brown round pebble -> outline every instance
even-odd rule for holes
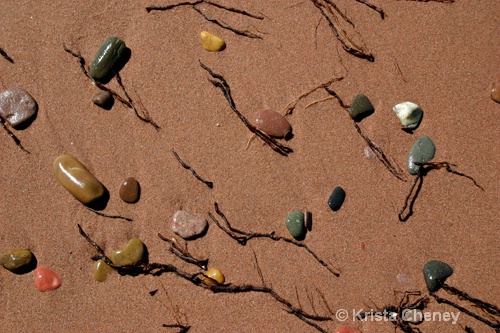
[[[2,92],[0,95],[0,117],[7,121],[14,128],[23,126],[23,124],[28,123],[34,118],[37,112],[37,103],[29,93],[20,88],[14,88]]]
[[[102,108],[107,110],[111,109],[112,105],[113,105],[114,101],[113,97],[111,93],[107,91],[103,91],[95,95],[92,100],[94,104]]]
[[[493,86],[491,90],[491,94],[490,95],[493,101],[500,103],[500,82],[496,82]]]
[[[140,187],[138,182],[135,178],[131,177],[128,177],[122,184],[119,190],[119,195],[121,199],[125,202],[130,203],[134,203],[138,201],[139,200],[140,192]]]
[[[270,136],[278,138],[286,137],[290,133],[292,129],[290,124],[282,115],[275,111],[269,110],[262,110],[255,113],[254,120],[254,125],[259,129]]]

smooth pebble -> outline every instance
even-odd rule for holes
[[[20,88],[14,88],[3,91],[0,95],[0,117],[9,123],[12,127],[17,128],[21,127],[29,123],[36,115],[38,109],[37,104],[33,97],[26,91]]]
[[[367,96],[363,94],[359,94],[355,96],[355,97],[349,109],[349,113],[352,119],[359,121],[368,116],[374,113],[374,108],[371,102]]]
[[[113,95],[108,91],[104,91],[99,93],[98,93],[93,97],[92,102],[96,105],[102,108],[107,110],[111,109],[112,105],[113,105],[114,101]]]
[[[329,198],[328,203],[329,207],[334,211],[336,211],[340,209],[345,199],[346,195],[346,194],[343,188],[339,186],[336,186]]]
[[[144,244],[140,239],[136,238],[132,238],[123,249],[113,251],[109,257],[112,262],[117,265],[128,265],[140,262],[145,260],[146,248]]]
[[[345,325],[341,325],[336,329],[334,333],[361,333],[361,331],[359,329],[351,327],[352,326]]]
[[[210,285],[217,285],[222,284],[226,281],[224,276],[219,269],[215,268],[210,268],[205,274],[204,273],[205,277],[203,280],[204,283]]]
[[[435,292],[439,290],[442,286],[447,278],[453,274],[453,268],[449,265],[443,262],[436,260],[431,260],[426,263],[423,268],[424,279],[429,292]]]
[[[422,118],[423,112],[419,105],[412,102],[403,102],[398,104],[393,107],[393,111],[395,112],[401,123],[404,128],[412,129],[416,129],[419,125]]]
[[[113,74],[113,68],[118,62],[124,60],[121,58],[125,57],[126,51],[127,49],[124,41],[117,37],[110,37],[104,41],[102,45],[96,54],[90,68],[89,72],[91,77],[98,81],[101,81],[109,77]]]
[[[105,192],[104,187],[100,181],[96,179],[92,173],[80,162],[74,157],[70,155],[60,155],[54,160],[53,167],[54,173],[60,184],[78,200],[83,204],[87,205],[97,200],[103,196]]]
[[[200,34],[200,37],[203,48],[207,51],[211,52],[215,52],[224,50],[226,46],[225,41],[221,38],[206,31],[202,31]]]
[[[131,177],[129,177],[124,181],[120,187],[119,191],[119,195],[121,199],[125,202],[130,203],[134,203],[138,201],[139,200],[140,192],[140,187],[138,182],[135,178]]]
[[[306,210],[302,213],[304,213],[304,225],[307,230],[310,231],[312,230],[312,213],[309,211]]]
[[[303,239],[307,231],[304,222],[304,214],[302,211],[296,210],[289,213],[286,219],[286,226],[291,235],[295,238],[299,240]]]
[[[207,221],[204,217],[200,215],[194,214],[181,210],[175,212],[173,216],[171,229],[175,233],[184,239],[191,239],[200,235],[204,233],[208,225]]]
[[[33,266],[34,258],[35,260],[33,253],[28,249],[13,249],[6,252],[0,256],[0,264],[6,269],[14,273],[23,273],[30,270],[31,266]]]
[[[106,263],[101,259],[97,260],[94,264],[93,271],[93,275],[96,281],[101,282],[105,282],[109,274],[113,272],[113,269]]]
[[[423,136],[418,139],[413,145],[410,150],[407,161],[407,166],[408,172],[412,175],[418,175],[420,168],[420,166],[414,164],[415,162],[422,163],[426,163],[433,159],[435,154],[436,149],[434,144],[432,140],[427,136]]]
[[[254,126],[265,133],[272,137],[281,138],[285,137],[290,134],[292,129],[290,124],[282,115],[275,111],[267,109],[258,111],[254,114]]]
[[[35,269],[35,285],[39,290],[43,292],[56,289],[60,287],[62,282],[60,277],[57,273],[52,270],[44,266],[40,266]]]
[[[500,103],[500,80],[495,83],[494,83],[490,93],[490,96],[492,100],[498,103]]]

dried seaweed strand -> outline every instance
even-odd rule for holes
[[[410,188],[409,192],[405,199],[404,204],[402,208],[398,214],[398,217],[399,221],[404,222],[408,220],[409,218],[413,213],[413,207],[417,197],[422,187],[423,183],[423,176],[421,175],[417,175],[411,187]],[[407,207],[409,208],[407,215],[403,215]],[[414,194],[413,193],[415,188],[416,188],[416,190]],[[417,185],[418,182],[418,187]]]
[[[177,333],[186,333],[190,330],[191,326],[187,326],[179,324],[163,324],[162,327],[169,328],[179,328],[179,332]]]
[[[172,148],[172,153],[177,160],[181,165],[184,168],[191,171],[192,173],[195,177],[196,178],[205,184],[211,189],[213,188],[213,183],[209,181],[206,180],[197,174],[195,170],[184,162],[174,150]]]
[[[211,83],[222,91],[231,108],[250,131],[255,134],[267,144],[275,151],[284,156],[288,156],[289,153],[294,152],[291,148],[281,144],[279,142],[251,124],[237,109],[234,101],[232,97],[230,87],[227,82],[222,75],[218,74],[214,72],[200,61],[200,66],[210,74],[213,80],[209,79]]]
[[[475,186],[482,190],[483,191],[485,191],[483,187],[479,185],[473,177],[457,171],[452,168],[452,166],[456,168],[456,164],[454,164],[446,162],[430,162],[424,163],[414,162],[415,165],[419,166],[424,169],[426,173],[431,170],[438,170],[442,168],[445,168],[447,172],[463,177],[467,178],[473,182]]]
[[[385,13],[381,8],[376,6],[377,5],[372,4],[365,0],[354,0],[356,1],[363,4],[376,11],[380,14],[382,20],[385,19]],[[453,1],[455,0],[451,0]]]
[[[228,235],[242,245],[245,246],[247,242],[251,239],[258,238],[266,238],[270,239],[274,241],[283,241],[305,249],[308,252],[323,266],[327,268],[332,274],[338,277],[340,276],[340,273],[336,271],[316,254],[316,253],[305,244],[301,242],[281,236],[276,236],[275,232],[267,233],[256,233],[243,231],[232,227],[225,215],[219,208],[218,203],[215,201],[214,206],[216,212],[222,219],[226,225],[226,227],[222,226],[220,222],[209,212],[209,215],[216,225]]]
[[[2,55],[5,59],[11,63],[14,63],[14,61],[1,47],[0,49],[0,55]]]
[[[203,270],[207,270],[208,263],[209,259],[197,259],[193,257],[191,253],[187,249],[187,245],[185,242],[185,248],[180,247],[177,243],[175,239],[170,239],[161,235],[162,234],[158,233],[158,237],[164,241],[168,242],[170,245],[169,251],[184,261],[195,265],[199,267]]]
[[[442,289],[452,294],[458,296],[460,300],[461,299],[465,300],[479,307],[483,310],[495,316],[500,317],[500,308],[493,304],[488,303],[481,300],[473,297],[462,291],[447,284],[443,284]]]
[[[1,125],[3,128],[21,150],[29,154],[31,153],[22,145],[22,144],[19,138],[6,126],[5,121],[2,117],[0,117],[0,121]]]
[[[125,217],[118,215],[109,215],[105,213],[98,211],[87,206],[85,206],[87,209],[100,216],[107,217],[105,218],[118,219],[122,219],[126,221],[132,222],[133,220],[133,219]]]

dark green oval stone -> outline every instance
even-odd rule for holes
[[[420,163],[424,163],[428,162],[434,158],[435,153],[436,149],[434,144],[432,140],[427,136],[423,136],[416,141],[411,148],[408,156],[407,165],[408,172],[413,175],[418,175],[420,168],[420,166],[413,164],[416,162]]]
[[[364,118],[374,113],[374,108],[371,102],[366,95],[362,94],[357,94],[359,95],[356,95],[353,101],[349,110],[349,113],[352,119],[356,121],[362,120]]]
[[[443,262],[436,260],[431,260],[424,265],[423,271],[424,277],[427,287],[430,292],[434,292],[439,290],[442,286],[447,278],[453,274],[453,268],[449,265]]]
[[[330,197],[329,196],[328,204],[330,208],[334,211],[335,211],[339,210],[343,203],[345,199],[346,194],[343,188],[339,186],[337,186],[333,191]]]
[[[89,72],[91,77],[98,81],[100,81],[110,76],[112,73],[113,66],[125,55],[126,47],[124,41],[117,37],[111,37],[106,39],[96,54],[90,68]]]
[[[298,210],[296,210],[289,213],[286,220],[286,226],[292,236],[297,239],[300,240],[304,238],[307,230],[304,224],[304,213]]]

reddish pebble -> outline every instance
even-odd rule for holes
[[[254,125],[259,129],[270,136],[278,138],[282,138],[287,136],[291,131],[291,125],[283,116],[276,112],[271,110],[263,110],[255,113],[254,120]]]
[[[50,290],[58,289],[61,285],[61,279],[57,273],[46,267],[41,266],[35,269],[35,285],[40,291],[44,292]]]
[[[340,325],[334,333],[361,333],[361,331],[359,329],[351,327],[347,325],[342,325],[341,327]]]

